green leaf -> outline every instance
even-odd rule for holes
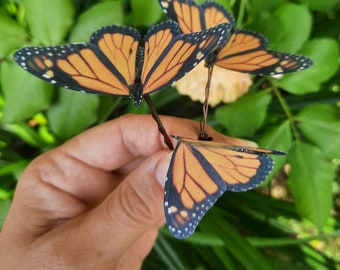
[[[320,38],[309,41],[300,52],[301,53],[308,56],[313,60],[314,64],[311,68],[294,74],[288,74],[283,77],[279,82],[279,86],[289,92],[293,94],[299,95],[314,92],[321,90],[321,84],[331,78],[336,72],[339,66],[338,57],[339,59],[339,50],[337,42],[333,39],[327,38]]]
[[[283,35],[284,27],[281,21],[280,22],[274,12],[262,12],[254,18],[253,22],[251,24],[247,25],[247,28],[254,30],[263,35],[264,35],[268,42],[269,48],[274,49],[281,45],[280,44],[281,35]],[[275,20],[275,24],[271,23]]]
[[[11,200],[7,199],[3,200],[0,200],[0,228],[2,228],[4,222],[6,217],[11,204]]]
[[[300,112],[296,117],[299,122],[299,127],[304,136],[309,140],[318,146],[326,156],[330,159],[337,158],[335,159],[340,159],[340,111],[335,106],[329,105],[320,104],[316,104],[307,107]]]
[[[288,152],[292,146],[292,135],[290,127],[290,124],[288,120],[284,121],[284,122],[277,126],[267,129],[263,136],[259,142],[259,145],[264,148],[273,149],[281,151],[288,153]],[[270,157],[275,161],[275,165],[272,171],[266,179],[272,179],[277,172],[286,164],[286,157],[282,156],[270,155]]]
[[[8,131],[14,134],[18,137],[24,142],[34,147],[39,148],[43,148],[46,144],[35,129],[27,124],[29,123],[21,122],[23,123],[11,124],[3,124],[3,128]]]
[[[63,41],[71,26],[73,25],[74,7],[72,0],[52,0],[48,1],[34,0],[25,0],[23,1],[26,12],[26,19],[32,34],[36,38],[40,40],[43,45],[55,45],[59,44]]]
[[[290,3],[286,3],[276,6],[277,2],[276,0],[274,6],[278,9],[265,12],[261,12],[257,15],[254,15],[253,22],[248,26],[252,29],[264,35],[268,40],[270,48],[278,51],[295,52],[299,50],[308,39],[311,31],[312,23],[312,18],[308,9],[304,6]]]
[[[329,0],[325,1],[315,0],[306,0],[306,3],[308,7],[312,10],[321,11],[328,11],[333,8],[336,4],[339,4],[339,0]]]
[[[282,123],[279,124],[279,125],[268,128],[267,130],[262,137],[259,143],[260,146],[265,148],[274,149],[287,152],[291,147],[292,145],[292,135],[290,127],[290,124],[288,120],[287,120]]]
[[[12,123],[21,121],[30,118],[36,113],[49,107],[53,93],[53,85],[47,83],[35,77],[22,69],[14,62],[4,62],[2,65],[1,76],[2,88],[5,98],[4,113],[2,121],[6,123]]]
[[[123,5],[122,1],[109,1],[96,4],[79,16],[75,26],[72,30],[70,40],[70,42],[80,42],[78,41],[88,42],[92,33],[96,30],[103,26],[115,24],[116,25],[122,25],[124,20],[124,16]]]
[[[275,11],[278,8],[283,5],[284,5],[285,1],[283,0],[270,1],[266,0],[255,0],[257,1],[252,1],[251,9],[248,11],[251,12],[252,18],[258,18],[262,14],[266,13],[268,14]]]
[[[8,174],[12,174],[17,176],[21,175],[25,168],[29,165],[29,161],[24,160],[20,160],[18,161],[9,163],[8,165],[1,164],[0,169],[0,175],[2,179]],[[1,195],[0,197],[1,199]]]
[[[216,120],[228,130],[228,135],[238,137],[250,137],[254,134],[256,130],[262,126],[267,114],[267,109],[270,102],[271,98],[269,91],[262,91],[255,93],[249,93],[245,95],[235,102],[218,108],[215,113]]]
[[[24,29],[20,24],[13,20],[6,14],[5,13],[0,11],[0,58],[4,58],[6,56],[13,50],[21,46],[25,43],[27,38],[27,34]]]
[[[215,211],[212,208],[206,215],[205,219],[202,220],[200,224],[200,228],[204,230],[214,231],[220,238],[223,241],[228,252],[238,259],[239,263],[243,265],[247,269],[259,269],[263,270],[267,269],[269,270],[273,268],[266,258],[254,247],[250,244],[248,240],[242,236],[231,226],[228,223],[219,213],[219,211]],[[214,224],[214,228],[209,228],[209,224]]]
[[[149,0],[131,0],[132,15],[133,25],[136,26],[150,25],[154,24],[159,21],[163,14],[163,12],[160,6],[154,2]]]
[[[321,152],[319,148],[305,143],[297,143],[291,151],[288,157],[289,162],[291,165],[291,170],[287,182],[294,199],[296,209],[302,217],[308,219],[320,230],[325,224],[328,217],[329,217],[332,205],[332,183],[335,176],[333,165],[331,163]]]
[[[99,102],[99,97],[96,95],[67,90],[65,89],[60,89],[60,95],[58,103],[51,107],[47,114],[52,129],[60,138],[66,139],[71,137],[81,132],[93,124],[97,121],[97,113]]]
[[[312,17],[309,11],[306,6],[289,3],[286,3],[276,10],[275,14],[283,26],[283,30],[280,34],[272,33],[280,37],[277,43],[272,48],[278,50],[282,50],[290,52],[295,52],[299,50],[303,45],[307,41],[311,31],[312,25]]]
[[[233,3],[231,1],[221,0],[214,0],[213,2],[220,4],[226,8],[228,12],[231,12],[229,13],[233,14],[232,5]],[[196,0],[194,1],[198,3],[198,4],[202,4],[207,1],[205,0]],[[235,17],[234,14],[233,16]]]

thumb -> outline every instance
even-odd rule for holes
[[[171,152],[164,150],[153,155],[144,160],[135,170],[131,172],[117,188],[108,196],[106,200],[91,213],[88,217],[88,221],[82,227],[85,233],[92,232],[96,233],[91,237],[92,243],[89,245],[101,247],[103,254],[106,250],[108,255],[112,259],[112,254],[119,256],[147,231],[153,228],[158,231],[160,224],[164,224],[164,217],[163,202],[164,186],[166,175],[169,165]]]

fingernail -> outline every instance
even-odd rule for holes
[[[157,180],[160,184],[163,188],[164,187],[166,179],[167,172],[170,164],[170,162],[173,152],[171,152],[167,154],[160,160],[155,169],[155,175]]]

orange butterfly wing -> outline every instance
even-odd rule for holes
[[[221,5],[217,3],[206,1],[208,2],[204,2],[201,6],[204,20],[205,24],[205,29],[208,29],[222,23],[230,23],[233,27],[235,24],[235,20],[233,16]]]
[[[143,42],[140,41],[140,36],[137,30],[129,27],[115,26],[109,26],[101,28],[93,34],[89,43],[73,44],[51,47],[32,47],[20,49],[14,54],[14,58],[25,70],[46,81],[63,87],[81,91],[131,97],[137,106],[141,105],[143,95],[166,87],[182,77],[214,50],[229,34],[231,28],[230,24],[222,24],[213,28],[197,33],[181,34],[177,23],[169,21],[151,28],[146,34]]]
[[[26,70],[38,77],[46,81],[59,86],[71,89],[87,92],[123,96],[130,96],[129,84],[133,83],[133,76],[135,76],[135,62],[139,39],[140,39],[139,33],[133,28],[112,26],[102,28],[94,33],[91,38],[91,43],[80,43],[70,44],[52,47],[29,47],[18,50],[14,55],[14,59]]]
[[[235,22],[233,16],[226,11],[221,5],[213,2],[205,2],[204,4],[200,5],[193,1],[183,0],[158,0],[161,6],[169,18],[175,21],[179,24],[182,33],[189,33],[202,31],[202,30],[211,28],[219,24],[225,23],[229,23],[233,26]]]
[[[141,82],[144,86],[143,90],[143,94],[148,94],[170,85],[175,81],[181,78],[221,44],[226,36],[228,36],[231,28],[231,24],[221,24],[215,27],[195,33],[185,34],[181,34],[178,28],[166,26],[171,24],[178,25],[174,22],[167,22],[153,27],[153,31],[149,31],[145,36],[144,55],[144,61],[141,76]]]
[[[96,44],[103,53],[112,64],[119,72],[124,78],[127,85],[131,85],[134,84],[136,75],[136,61],[138,46],[139,48],[140,35],[138,31],[132,28],[128,27],[114,26],[105,26],[93,33],[91,37],[90,42]]]
[[[314,63],[307,57],[295,54],[283,53],[270,50],[267,49],[267,40],[261,35],[251,31],[240,29],[234,29],[234,32],[229,39],[226,39],[225,43],[221,44],[218,50],[206,58],[206,66],[216,65],[228,69],[236,71],[259,75],[270,75],[288,73],[303,70],[311,66]],[[234,26],[235,20],[231,14],[221,5],[216,3],[208,1],[199,6],[195,1],[187,0],[159,0],[164,11],[169,18],[178,22],[183,33],[188,33],[212,27],[220,23],[229,22]]]
[[[263,181],[270,172],[273,166],[273,160],[265,154],[285,154],[278,151],[263,149],[232,146],[220,143],[182,138],[177,137],[178,143],[172,157],[167,176],[167,180],[165,184],[164,207],[166,219],[169,229],[174,236],[179,239],[184,238],[192,234],[203,216],[208,210],[226,190],[237,192],[244,191],[255,187]]]
[[[201,7],[194,2],[182,0],[158,0],[161,6],[169,18],[175,21],[179,24],[182,33],[188,33],[197,32],[201,31],[206,28],[204,24],[204,21]]]
[[[259,75],[272,75],[299,71],[307,68],[312,65],[312,61],[307,57],[295,54],[278,52],[267,49],[267,41],[262,35],[248,30],[235,29],[228,42],[223,48],[219,50],[218,54],[211,59],[207,59],[207,64],[214,64],[220,67],[236,71]]]

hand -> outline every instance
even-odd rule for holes
[[[144,259],[150,251],[156,239],[158,231],[165,221],[163,211],[163,187],[171,153],[166,147],[151,116],[147,115],[128,115],[93,128],[77,136],[64,144],[36,158],[26,169],[19,180],[12,205],[0,236],[0,264],[2,269],[139,269]],[[161,117],[166,129],[171,134],[187,137],[196,138],[199,131],[199,125],[193,121],[170,117]],[[245,145],[244,141],[226,137],[208,129],[209,134],[217,140],[232,144]]]

